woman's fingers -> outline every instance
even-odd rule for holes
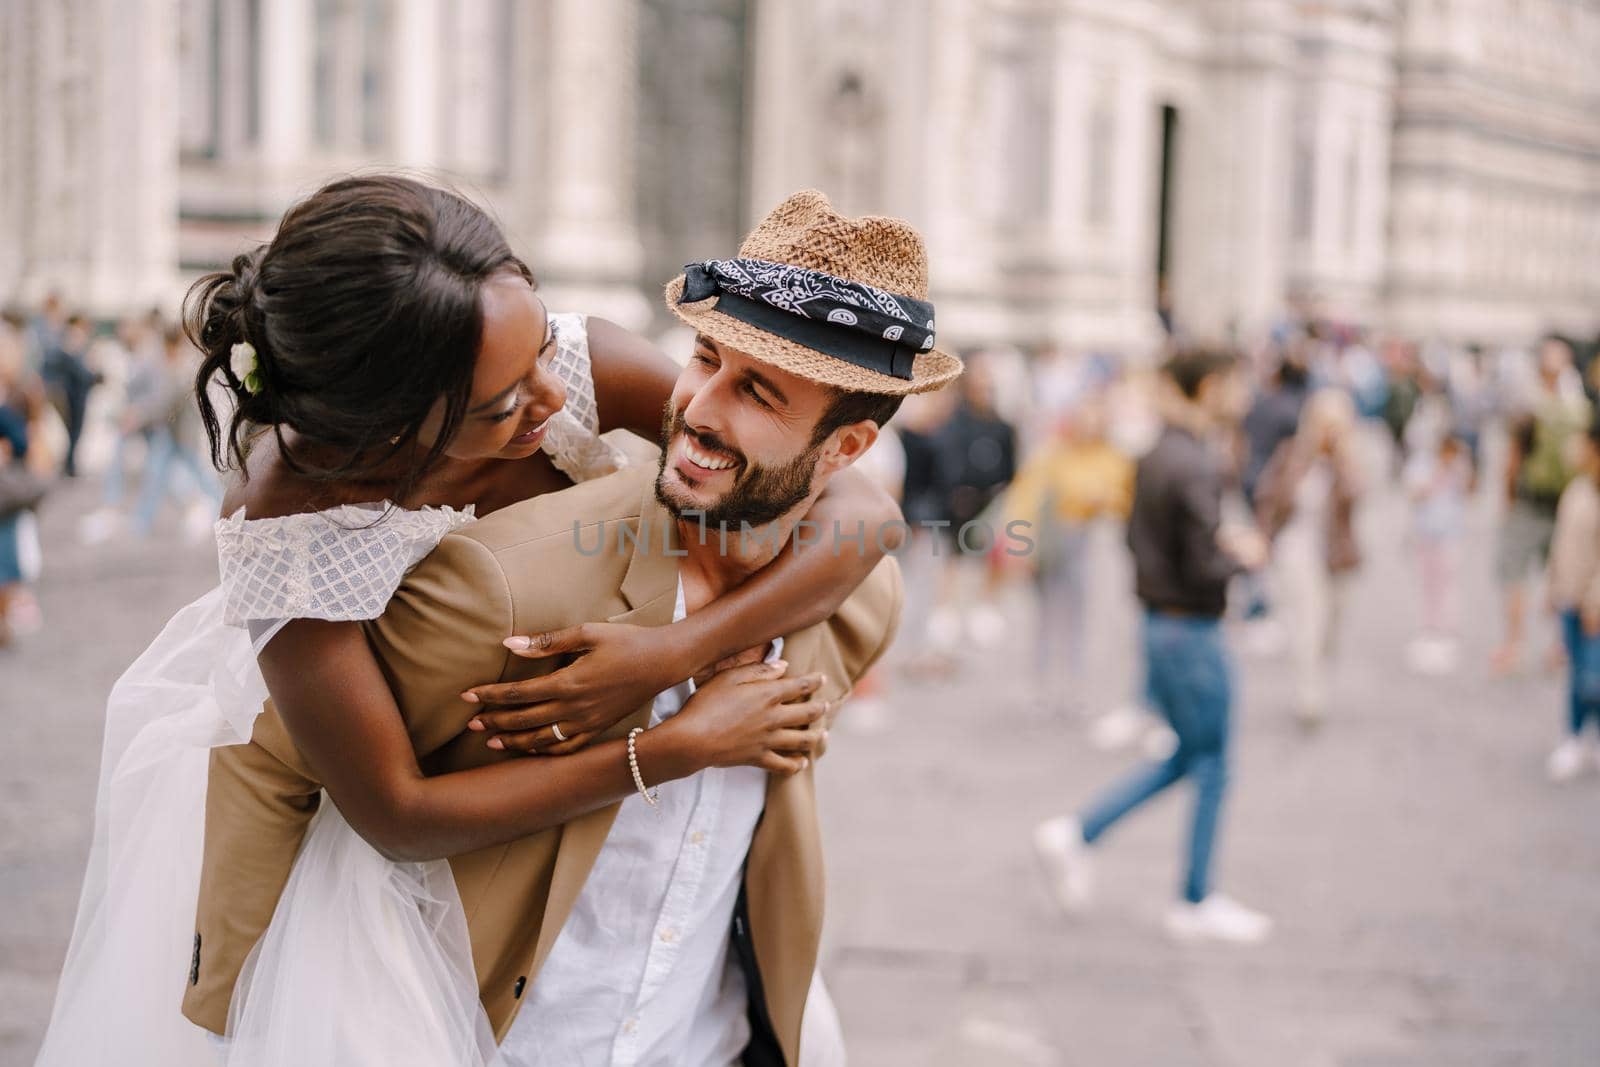
[[[776,660],[769,663],[758,662],[740,665],[717,674],[707,681],[702,688],[731,686],[771,680],[781,675],[787,668],[786,661]]]
[[[809,730],[789,728],[776,731],[769,737],[768,744],[771,749],[783,755],[817,757],[826,746],[827,732],[823,730]]]
[[[761,759],[759,765],[762,769],[775,774],[786,777],[800,772],[809,764],[809,760],[804,757],[786,757],[773,752],[767,752]]]
[[[555,756],[568,755],[578,751],[590,744],[597,734],[590,732],[584,732],[568,736],[566,741],[541,744],[538,750],[540,755]]]
[[[543,735],[547,735],[549,731],[524,731],[526,732],[502,733],[490,738],[486,745],[491,749],[542,755],[545,753],[538,743]]]
[[[775,717],[772,721],[779,727],[798,729],[804,729],[825,720],[832,707],[832,701],[811,699],[777,705]]]
[[[560,677],[561,671],[539,677],[516,682],[487,684],[474,687],[462,693],[462,699],[470,703],[489,706],[514,707],[543,703],[568,696],[565,679]]]
[[[501,733],[525,731],[532,731],[559,721],[568,721],[569,717],[560,712],[552,703],[512,710],[479,712],[468,723],[468,729],[488,733]]]
[[[776,679],[771,682],[770,698],[776,703],[785,704],[805,699],[817,691],[825,681],[825,676],[820,673],[812,673],[806,675]]]
[[[593,638],[585,624],[579,624],[567,628],[524,636],[513,636],[506,639],[502,644],[514,654],[523,658],[541,658],[553,655],[574,653],[589,650],[594,646]]]

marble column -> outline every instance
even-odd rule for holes
[[[90,123],[95,135],[85,182],[87,236],[83,300],[100,311],[134,311],[158,304],[171,314],[176,296],[178,194],[177,0],[100,0],[95,4],[94,105]]]
[[[546,57],[548,68],[546,163],[542,171],[548,194],[535,264],[552,307],[579,309],[613,319],[626,326],[640,329],[649,321],[656,301],[650,284],[640,285],[642,250],[637,231],[634,186],[634,98],[636,90],[636,12],[632,0],[550,0]]]

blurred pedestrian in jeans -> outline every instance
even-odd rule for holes
[[[1143,639],[1151,697],[1178,737],[1178,747],[1168,759],[1141,768],[1093,801],[1077,815],[1053,818],[1037,826],[1033,839],[1058,903],[1071,911],[1085,906],[1091,891],[1089,850],[1112,826],[1174,784],[1192,778],[1196,792],[1181,897],[1166,917],[1167,932],[1181,940],[1209,939],[1242,943],[1258,942],[1270,934],[1271,920],[1212,889],[1212,854],[1227,783],[1233,676],[1220,625],[1230,578],[1247,569],[1259,568],[1265,561],[1265,543],[1254,529],[1221,527],[1222,469],[1208,439],[1242,414],[1245,388],[1230,354],[1183,349],[1163,368],[1168,384],[1164,429],[1154,449],[1138,462],[1128,536],[1135,563],[1136,592],[1145,609]]]
[[[1516,669],[1521,660],[1526,620],[1525,586],[1531,574],[1543,568],[1548,558],[1558,502],[1572,475],[1566,455],[1568,442],[1588,424],[1591,408],[1579,384],[1570,346],[1560,337],[1548,336],[1540,346],[1536,396],[1522,416],[1513,421],[1506,486],[1508,505],[1502,526],[1497,563],[1498,576],[1504,592],[1505,626],[1504,642],[1491,659],[1494,672],[1504,674]]]
[[[142,455],[148,468],[154,426],[168,417],[170,401],[162,338],[158,322],[153,326],[149,317],[126,319],[118,325],[116,340],[127,363],[121,410],[117,417],[117,436],[110,462],[105,470],[101,506],[85,516],[79,526],[82,542],[92,545],[108,540],[124,527],[127,491],[127,469],[131,456]]]
[[[1037,591],[1039,619],[1036,631],[1036,682],[1039,698],[1053,707],[1076,706],[1083,697],[1087,657],[1089,560],[1093,530],[1100,520],[1125,521],[1132,504],[1133,463],[1107,440],[1105,404],[1100,396],[1080,397],[1074,410],[1059,414],[1053,436],[1029,458],[1008,492],[1004,514],[1008,522],[1028,522],[1027,534],[1034,544],[1030,560]]]
[[[68,441],[62,472],[69,478],[77,476],[77,449],[85,424],[89,396],[101,378],[87,363],[87,353],[93,334],[88,320],[79,313],[67,318],[65,327],[55,345],[44,353],[40,374],[52,403],[57,409],[66,427]]]
[[[1305,406],[1296,435],[1284,443],[1262,474],[1255,495],[1257,522],[1272,544],[1274,582],[1280,592],[1296,676],[1296,714],[1308,725],[1319,723],[1327,708],[1329,664],[1334,650],[1346,578],[1359,566],[1361,556],[1354,532],[1354,512],[1361,490],[1354,438],[1356,414],[1351,396],[1342,389],[1323,389],[1314,394]]]
[[[1562,494],[1557,511],[1550,558],[1548,583],[1551,607],[1559,614],[1568,662],[1568,735],[1549,757],[1547,770],[1553,781],[1568,781],[1587,769],[1600,766],[1600,642],[1600,483],[1600,423],[1593,423],[1578,445],[1577,473]],[[1593,729],[1584,739],[1587,726]]]
[[[222,488],[200,448],[199,417],[191,392],[199,357],[179,328],[168,328],[164,334],[160,374],[131,426],[142,420],[151,443],[135,512],[132,531],[141,538],[151,534],[164,499],[169,498],[189,505],[185,519],[186,535],[199,541],[210,528],[222,501]]]

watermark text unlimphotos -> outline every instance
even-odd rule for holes
[[[849,550],[865,556],[873,545],[879,553],[899,556],[911,551],[917,542],[931,543],[933,556],[941,555],[947,541],[967,554],[986,554],[997,549],[1012,557],[1028,557],[1036,551],[1032,522],[1013,519],[998,531],[989,523],[976,519],[957,526],[949,520],[894,521],[880,524],[872,531],[865,521],[858,521],[852,528],[835,520],[828,529],[813,520],[801,519],[787,533],[776,524],[756,526],[741,521],[736,528],[725,522],[708,524],[702,511],[686,510],[680,525],[667,518],[654,530],[650,524],[617,520],[594,523],[572,522],[574,545],[580,555],[591,558],[609,551],[650,553],[653,546],[667,556],[687,556],[687,548],[674,547],[673,526],[677,525],[684,538],[695,537],[701,547],[714,545],[720,554],[750,555],[764,551],[775,556],[787,546],[794,552],[823,546],[839,557]],[[917,530],[928,534],[923,538],[914,537]]]

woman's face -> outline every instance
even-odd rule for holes
[[[533,455],[542,444],[549,419],[565,405],[565,387],[551,369],[556,349],[556,334],[543,303],[527,280],[509,271],[488,281],[482,290],[483,329],[468,409],[444,453],[454,460],[523,459]],[[443,416],[442,401],[418,436],[425,447],[431,445]]]

